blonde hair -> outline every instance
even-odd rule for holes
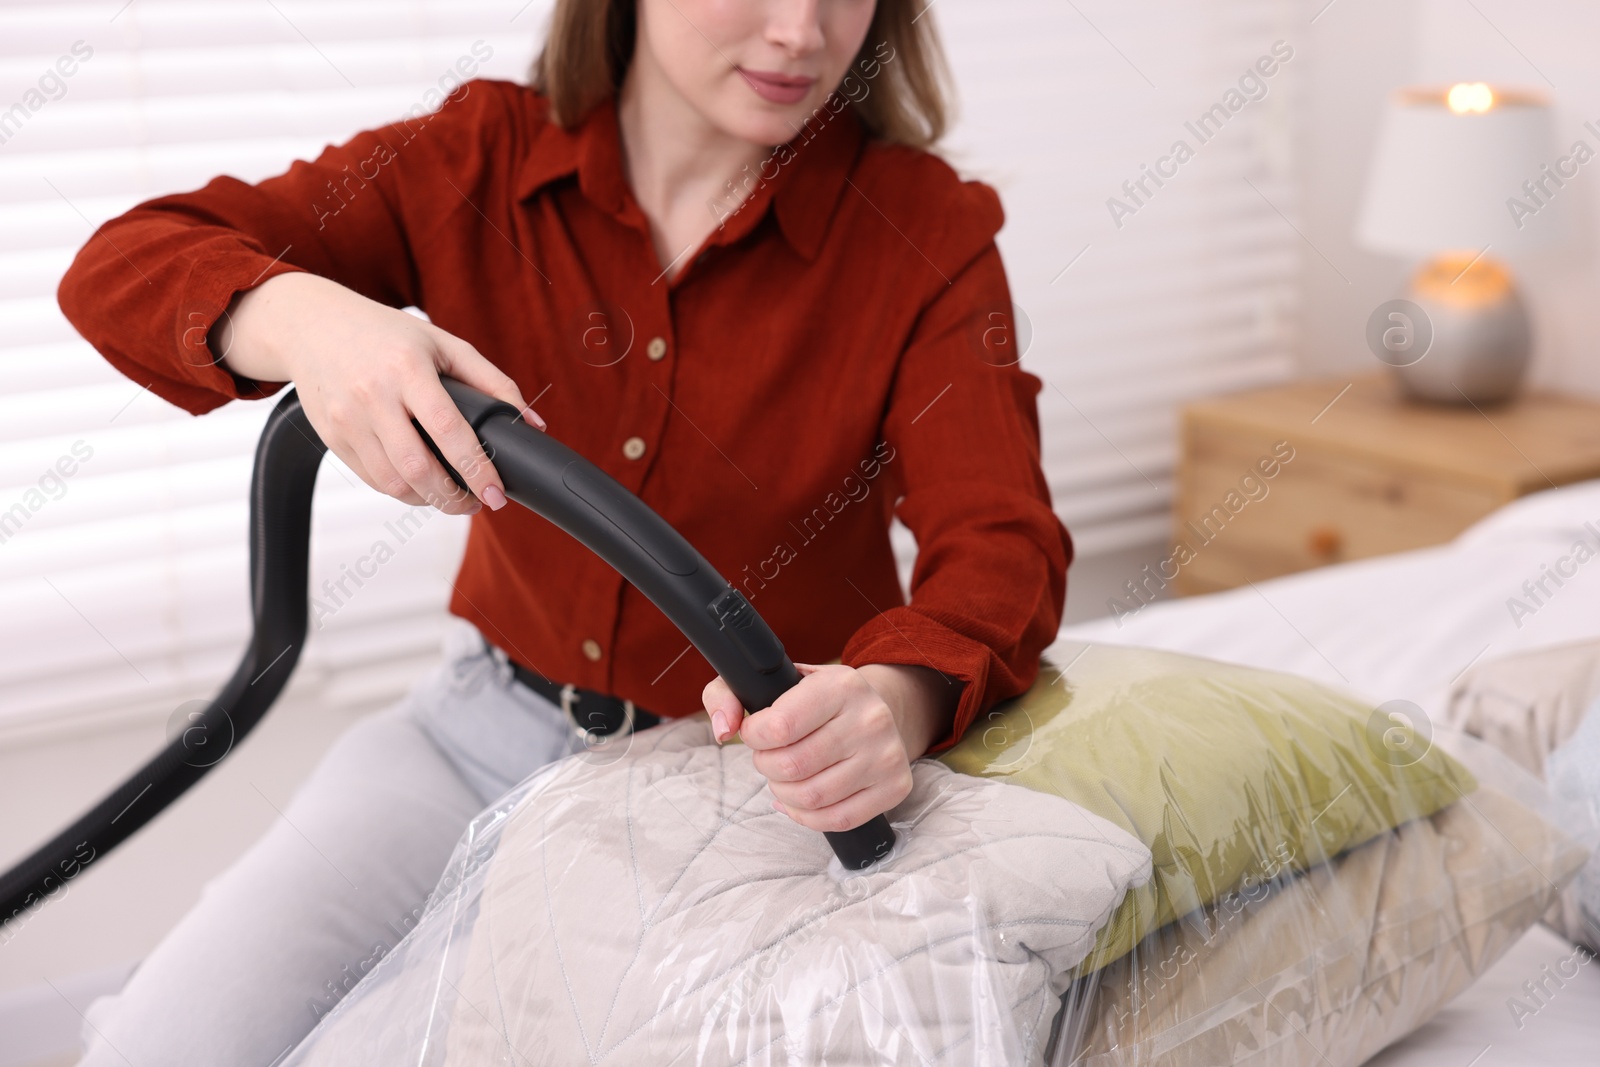
[[[929,149],[946,132],[948,69],[930,13],[915,14],[915,0],[878,0],[868,34],[843,82],[866,79],[876,83],[858,96],[849,94],[851,103],[870,135],[888,142]],[[546,40],[530,71],[531,84],[549,100],[551,118],[569,129],[597,105],[617,92],[633,55],[637,37],[636,0],[556,0]]]

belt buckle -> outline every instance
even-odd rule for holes
[[[577,717],[574,707],[582,698],[577,693],[575,684],[569,683],[563,685],[560,694],[560,708],[572,726],[576,737],[587,749],[605,745],[607,737],[631,734],[635,726],[635,704],[629,699],[623,699],[624,722],[616,734],[597,732],[581,724]]]

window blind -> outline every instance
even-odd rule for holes
[[[62,272],[99,223],[148,198],[200,186],[220,172],[258,181],[359,131],[432,106],[457,83],[459,62],[483,77],[522,78],[532,55],[548,6],[449,0],[170,0],[0,4],[0,605],[0,728],[15,731],[53,728],[88,716],[151,715],[209,695],[231,668],[248,633],[246,495],[255,440],[274,400],[235,403],[197,419],[138,389],[82,341],[56,308],[54,292]],[[296,682],[323,686],[329,699],[372,700],[394,696],[410,677],[407,662],[434,652],[466,521],[404,504],[371,491],[331,457],[321,470],[314,507],[312,632]],[[379,541],[394,553],[376,563]]]
[[[232,404],[197,420],[136,388],[79,339],[55,306],[54,288],[75,251],[101,222],[154,195],[195,188],[220,172],[256,181],[353,134],[434,103],[465,56],[482,76],[522,78],[546,19],[549,0],[146,0],[89,2],[0,2],[0,606],[0,732],[52,730],[104,715],[149,715],[210,694],[231,666],[248,631],[245,493],[256,435],[273,401]],[[1216,4],[942,0],[935,6],[962,99],[946,153],[960,169],[999,188],[1009,216],[1002,238],[1028,367],[1047,382],[1040,399],[1046,467],[1057,505],[1085,556],[1164,537],[1174,451],[1173,410],[1188,398],[1285,376],[1299,257],[1287,122],[1296,62],[1290,58],[1213,136],[1119,221],[1106,205],[1172,146],[1278,40],[1295,43],[1286,0],[1222,0]],[[330,457],[318,481],[311,585],[320,602],[298,677],[334,700],[379,700],[395,696],[411,675],[400,667],[432,653],[465,534],[464,520],[411,508],[369,490]],[[372,575],[329,594],[326,586],[351,570]],[[899,530],[903,574],[915,545]],[[393,552],[380,567],[370,560],[379,541]]]

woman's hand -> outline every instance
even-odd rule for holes
[[[719,743],[737,734],[754,753],[755,768],[767,778],[775,807],[799,824],[818,831],[849,830],[898,805],[912,787],[910,764],[950,727],[962,687],[931,668],[881,664],[852,666],[796,664],[802,682],[781,695],[771,707],[749,717],[720,675],[707,685],[703,695]]]
[[[528,407],[515,383],[466,342],[410,314],[376,302],[330,280],[303,271],[279,275],[239,295],[211,330],[210,345],[219,362],[240,376],[261,381],[294,381],[308,419],[332,452],[371,487],[412,505],[430,504],[450,514],[473,514],[485,503],[495,510],[505,505],[504,485],[438,378],[445,373],[516,407],[528,422],[543,430],[545,422]],[[454,483],[410,423],[415,417],[472,489],[471,496]]]

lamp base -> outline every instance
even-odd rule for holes
[[[1525,307],[1506,267],[1484,255],[1444,254],[1422,265],[1412,278],[1406,297],[1425,314],[1432,341],[1415,361],[1391,365],[1404,393],[1412,399],[1438,404],[1495,403],[1510,399],[1521,389],[1531,350],[1531,327]]]

